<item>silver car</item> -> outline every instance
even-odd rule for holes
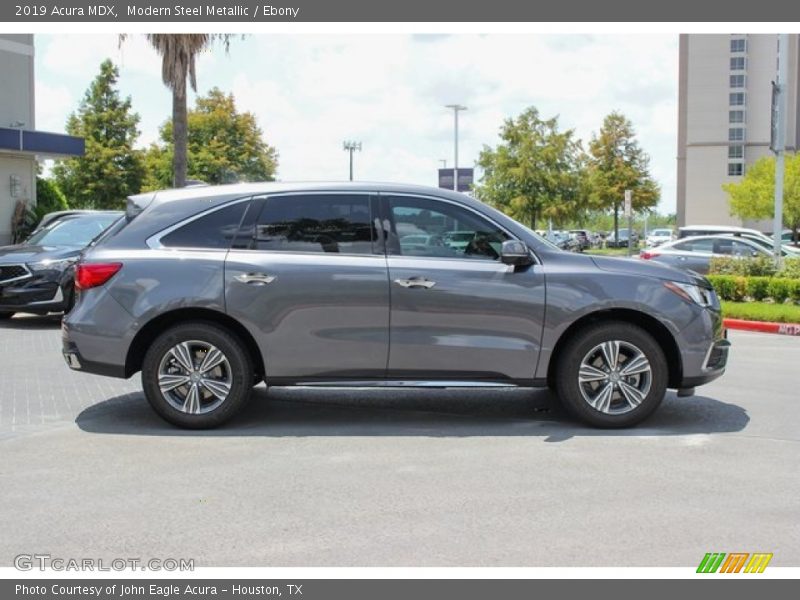
[[[63,323],[63,352],[68,365],[75,370],[126,378],[140,371],[146,398],[162,418],[184,428],[209,428],[229,420],[250,397],[253,386],[262,381],[268,385],[477,387],[550,386],[573,415],[597,427],[630,427],[654,413],[669,387],[684,393],[723,374],[728,352],[717,297],[705,278],[653,263],[564,252],[500,212],[465,195],[434,188],[384,184],[320,184],[257,183],[153,192],[129,198],[126,225],[89,252],[77,268],[78,301]],[[467,244],[403,244],[405,235],[447,240],[453,231],[469,232]]]

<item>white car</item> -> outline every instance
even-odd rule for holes
[[[650,231],[646,239],[646,245],[649,247],[655,247],[665,243],[673,241],[675,238],[674,231],[669,228],[658,228]]]

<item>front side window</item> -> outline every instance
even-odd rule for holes
[[[387,244],[389,254],[407,256],[488,260],[499,260],[503,241],[510,239],[509,235],[489,221],[471,211],[446,202],[425,198],[397,196],[389,198],[388,204],[392,219],[392,231],[388,237]]]
[[[193,248],[225,249],[230,247],[233,240],[237,233],[241,221],[249,202],[245,201],[220,208],[196,219],[162,237],[160,241],[163,246],[168,247]]]
[[[372,254],[375,235],[368,195],[350,194],[304,194],[272,197],[268,198],[256,225],[254,244],[255,249],[273,251],[360,254]]]

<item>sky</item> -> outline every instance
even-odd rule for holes
[[[228,54],[220,44],[198,57],[197,72],[198,94],[215,87],[234,94],[238,110],[254,112],[267,142],[279,150],[278,180],[342,180],[348,178],[348,156],[341,146],[344,140],[361,141],[363,150],[355,155],[355,179],[436,185],[442,158],[453,164],[453,114],[444,105],[458,103],[469,108],[459,116],[459,166],[473,166],[484,145],[496,146],[502,121],[534,105],[546,119],[558,115],[561,128],[573,128],[586,145],[608,112],[620,110],[633,121],[641,145],[651,158],[651,172],[662,187],[661,212],[675,212],[676,197],[678,35],[579,35],[503,34],[481,35],[254,34],[232,40]],[[161,82],[160,60],[141,35],[132,35],[120,46],[116,35],[64,35],[36,35],[36,125],[39,130],[63,132],[68,114],[75,110],[104,58],[110,58],[120,69],[119,89],[140,116],[140,147],[158,139],[158,128],[171,114],[171,95]]]

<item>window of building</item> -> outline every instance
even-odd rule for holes
[[[728,158],[735,159],[740,159],[744,158],[744,145],[731,145],[728,149]]]
[[[745,76],[740,74],[736,75],[730,75],[730,88],[740,88],[744,87],[745,83]]]
[[[731,106],[743,106],[745,103],[745,94],[742,92],[734,92],[729,94],[729,102]]]
[[[728,176],[742,176],[744,169],[743,163],[739,162],[733,162],[728,164]]]
[[[161,245],[168,247],[193,248],[210,248],[225,249],[229,248],[238,230],[241,221],[249,202],[238,202],[207,214],[192,221],[161,238]]]
[[[729,141],[744,141],[744,128],[738,127],[729,128]]]
[[[269,197],[256,224],[255,248],[262,250],[292,252],[340,253],[345,254],[371,254],[373,250],[372,241],[377,237],[372,223],[369,196],[356,194],[311,194]]]
[[[738,123],[744,123],[744,110],[730,110],[729,113],[729,123],[737,124]]]
[[[735,71],[740,71],[745,69],[745,58],[742,56],[735,57],[730,57],[730,70]]]
[[[426,257],[499,260],[502,243],[510,237],[494,224],[467,210],[449,203],[425,198],[398,196],[389,198],[389,205],[392,218],[392,232],[387,241],[388,253],[397,255]]]
[[[746,39],[730,39],[730,52],[746,52]]]

